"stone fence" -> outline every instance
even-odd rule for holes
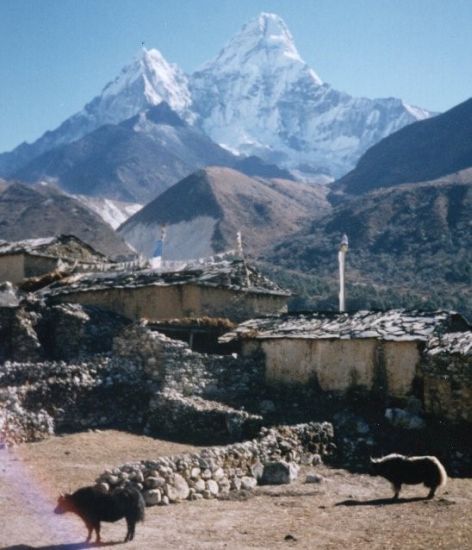
[[[333,428],[329,422],[319,423],[311,423],[262,429],[258,437],[252,440],[226,446],[205,448],[198,453],[189,453],[125,464],[120,467],[105,471],[96,481],[99,487],[105,491],[131,483],[142,491],[147,505],[168,504],[188,499],[195,500],[227,495],[231,490],[251,490],[267,476],[265,469],[270,465],[277,463],[288,471],[296,469],[296,464],[318,464],[322,457],[329,457],[335,451]]]

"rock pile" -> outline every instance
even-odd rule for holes
[[[335,451],[333,428],[330,423],[312,423],[273,428],[263,428],[257,438],[246,442],[220,447],[211,447],[204,449],[199,453],[189,453],[126,464],[112,470],[107,470],[96,480],[99,487],[106,491],[131,482],[141,490],[148,506],[159,504],[163,505],[188,499],[195,500],[226,495],[232,490],[252,490],[265,474],[266,480],[270,472],[265,472],[264,465],[283,463],[275,469],[291,471],[291,480],[296,474],[296,464],[303,463],[319,464],[320,456],[330,456]]]

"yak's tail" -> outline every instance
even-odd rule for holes
[[[137,503],[137,516],[136,518],[137,522],[144,522],[145,518],[145,501],[140,491],[139,493],[139,497]]]
[[[440,481],[438,487],[442,487],[446,485],[448,478],[446,471],[444,467],[440,461],[435,457],[431,455],[430,459],[434,462],[438,469]]]

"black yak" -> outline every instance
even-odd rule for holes
[[[113,522],[126,517],[127,532],[124,542],[130,541],[134,538],[136,522],[144,520],[145,503],[140,491],[131,486],[116,489],[110,493],[105,493],[92,486],[88,486],[79,489],[73,493],[60,496],[54,512],[60,514],[72,512],[78,515],[84,522],[88,530],[86,542],[90,541],[94,529],[96,533],[96,542],[100,542],[100,521]]]
[[[408,457],[398,454],[392,454],[376,459],[371,459],[371,475],[379,475],[391,482],[394,493],[393,500],[398,499],[402,484],[423,484],[430,489],[427,498],[429,499],[433,498],[437,488],[445,485],[447,481],[447,475],[443,466],[437,458],[433,456],[418,456]]]

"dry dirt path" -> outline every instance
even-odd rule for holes
[[[307,470],[302,470],[299,480],[291,486],[259,488],[246,499],[200,501],[147,509],[145,524],[138,524],[135,541],[122,546],[125,550],[150,549],[216,550],[221,549],[341,549],[346,550],[431,549],[472,550],[472,479],[453,479],[438,497],[430,501],[414,498],[426,495],[425,487],[413,486],[402,492],[403,501],[390,504],[391,489],[385,481],[322,466],[316,469],[326,479],[320,484],[303,484]],[[89,484],[105,469],[125,462],[196,449],[194,447],[107,430],[57,437],[39,443],[22,445],[13,450],[0,452],[0,548],[71,550],[96,546],[83,544],[86,532],[82,522],[72,515],[57,516],[52,513],[58,492]],[[102,523],[103,547],[120,546],[126,531],[124,520],[114,524]]]

